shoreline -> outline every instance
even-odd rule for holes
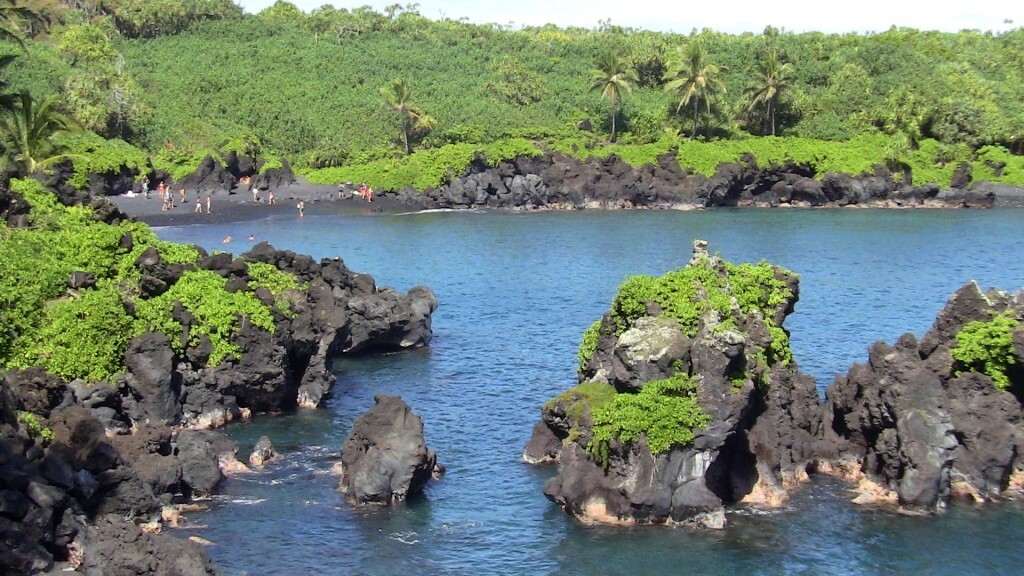
[[[265,204],[266,190],[261,190],[261,202],[253,202],[248,192],[236,191],[227,192],[219,191],[210,195],[212,213],[205,213],[205,194],[202,194],[204,211],[200,213],[195,212],[195,193],[187,192],[185,205],[178,204],[170,211],[161,211],[162,203],[155,193],[151,193],[149,198],[139,195],[114,195],[105,197],[126,214],[154,227],[208,224],[219,224],[254,221],[273,216],[298,214],[296,205],[299,200],[305,201],[305,214],[324,214],[326,205],[333,206],[333,211],[354,212],[387,212],[400,210],[403,206],[395,201],[393,197],[386,196],[367,202],[354,193],[349,193],[347,197],[339,198],[336,186],[299,183],[275,189],[275,204]],[[175,191],[175,201],[179,200]]]

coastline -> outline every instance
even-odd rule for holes
[[[161,211],[161,202],[154,192],[147,198],[141,195],[114,195],[105,197],[126,214],[152,226],[182,226],[213,223],[218,224],[258,220],[266,217],[297,213],[296,203],[300,200],[305,202],[305,214],[327,213],[329,205],[332,212],[386,212],[400,209],[401,205],[392,197],[386,196],[367,202],[351,192],[339,199],[336,186],[297,183],[275,189],[275,205],[265,204],[266,190],[261,190],[261,202],[253,202],[250,193],[234,190],[230,192],[220,191],[211,194],[212,213],[205,213],[205,194],[202,214],[194,211],[195,192],[187,192],[185,205],[178,204],[170,211]]]

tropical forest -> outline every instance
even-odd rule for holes
[[[1024,29],[997,34],[972,30],[948,33],[899,28],[872,34],[791,33],[768,26],[760,34],[726,34],[704,29],[683,35],[624,28],[605,19],[596,28],[520,27],[424,17],[415,5],[346,9],[326,5],[307,13],[284,1],[251,15],[229,0],[3,0],[4,151],[12,163],[29,172],[49,157],[71,158],[84,186],[86,173],[155,166],[177,177],[194,171],[203,157],[243,152],[264,158],[263,170],[287,163],[312,183],[364,180],[382,189],[431,188],[460,173],[479,151],[492,162],[551,150],[583,159],[614,154],[636,167],[674,151],[682,168],[710,175],[718,164],[752,153],[759,163],[793,161],[811,164],[819,174],[828,170],[857,175],[881,164],[913,174],[913,183],[947,185],[958,163],[972,163],[976,179],[1024,185]]]

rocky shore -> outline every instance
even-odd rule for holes
[[[296,214],[298,200],[305,201],[307,213],[370,212],[441,209],[573,210],[580,209],[662,209],[693,210],[717,207],[983,208],[1000,207],[1024,207],[1024,189],[973,180],[968,166],[962,166],[947,186],[906,184],[908,175],[877,166],[871,174],[854,175],[835,173],[817,174],[812,166],[789,163],[759,167],[755,158],[749,154],[739,162],[720,164],[710,177],[682,169],[674,153],[663,155],[656,163],[633,167],[614,154],[605,158],[581,160],[551,151],[536,157],[522,157],[492,166],[480,155],[461,174],[438,188],[426,190],[405,189],[377,192],[372,203],[359,198],[352,189],[339,194],[337,184],[315,185],[295,175],[287,165],[258,174],[259,161],[232,155],[223,166],[208,156],[194,174],[174,183],[167,174],[151,169],[151,182],[167,181],[174,190],[186,188],[186,201],[165,212],[154,192],[149,199],[142,196],[138,174],[124,172],[91,176],[89,194],[108,196],[121,210],[154,226],[248,221],[283,214]],[[195,213],[195,195],[211,196],[212,213]],[[251,186],[262,191],[261,201],[252,201]],[[266,204],[267,191],[275,191],[276,205]]]
[[[659,209],[699,209],[715,207],[871,207],[894,208],[928,207],[939,208],[964,207],[976,208],[1024,206],[1024,191],[1010,187],[972,181],[969,170],[960,170],[947,189],[931,184],[920,186],[907,185],[903,174],[896,175],[878,165],[872,174],[852,175],[835,173],[817,174],[811,166],[790,163],[760,167],[753,156],[747,155],[741,162],[720,164],[711,177],[684,171],[673,153],[663,155],[656,163],[633,167],[614,154],[602,159],[579,160],[559,153],[546,153],[532,158],[521,158],[490,167],[484,157],[478,156],[462,175],[437,189],[422,191],[408,189],[382,194],[382,198],[393,198],[399,204],[422,208],[579,209],[591,208],[610,209],[646,208]]]
[[[198,261],[171,264],[155,246],[144,251],[131,265],[137,277],[137,299],[157,298],[191,273],[210,273],[224,280],[226,292],[250,292],[273,313],[273,331],[244,321],[228,336],[239,352],[219,362],[209,362],[215,348],[200,319],[179,301],[169,315],[182,327],[180,336],[150,331],[131,339],[124,354],[124,372],[106,381],[65,380],[38,367],[7,370],[0,375],[0,573],[23,574],[53,571],[88,574],[172,574],[185,576],[217,573],[202,546],[159,533],[162,527],[178,522],[177,507],[214,492],[224,475],[244,471],[232,442],[213,428],[258,414],[318,406],[335,381],[330,362],[338,355],[389,352],[426,346],[432,337],[431,316],[438,303],[430,288],[416,287],[403,294],[377,285],[372,276],[350,271],[340,259],[320,260],[260,243],[241,256],[201,253]],[[58,198],[64,205],[88,204],[100,222],[122,222],[128,217],[103,199],[80,196],[57,184]],[[29,224],[27,204],[4,188],[0,192],[0,216],[12,227]],[[294,288],[275,292],[260,284],[253,269],[260,264],[294,280]],[[75,291],[88,290],[97,280],[77,271],[68,281]],[[119,246],[129,253],[133,239],[125,234]]]
[[[659,279],[632,279],[624,284],[607,314],[584,336],[578,387],[546,402],[522,457],[529,463],[557,462],[559,473],[544,486],[546,497],[582,521],[616,524],[684,523],[720,529],[725,523],[725,507],[738,503],[774,508],[786,502],[789,490],[815,473],[833,474],[853,482],[857,502],[915,512],[942,511],[954,497],[980,502],[1018,495],[1024,486],[1024,420],[1020,401],[1024,393],[1024,293],[982,292],[973,281],[956,292],[920,341],[908,333],[892,346],[879,342],[870,349],[868,363],[855,365],[826,390],[826,402],[820,404],[813,379],[801,373],[779,344],[787,339],[782,323],[799,297],[796,275],[778,268],[760,271],[755,286],[776,286],[772,292],[753,298],[761,306],[750,306],[750,285],[735,267],[708,255],[705,247],[698,243],[689,266]],[[669,404],[678,406],[658,421],[644,415]],[[686,386],[665,386],[673,380]]]

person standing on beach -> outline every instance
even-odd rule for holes
[[[276,204],[274,194],[272,190],[273,189],[268,189],[267,192],[268,198],[267,203],[268,205],[272,205]]]
[[[149,189],[149,181],[148,176],[144,175],[141,180],[141,185],[143,194],[146,199],[150,198]]]
[[[203,212],[201,195],[197,193],[196,202],[194,213],[201,213]]]
[[[259,191],[258,187],[254,186],[253,187],[251,191],[252,191],[253,201],[254,203],[258,203],[260,201],[259,198]]]
[[[206,197],[206,213],[208,214],[212,213],[211,208],[211,195],[208,193]]]
[[[186,192],[185,188],[181,188],[179,191],[180,201],[181,204],[184,208],[186,201]]]
[[[304,200],[300,199],[297,205],[298,213],[299,211],[299,216],[300,218],[304,217]]]

